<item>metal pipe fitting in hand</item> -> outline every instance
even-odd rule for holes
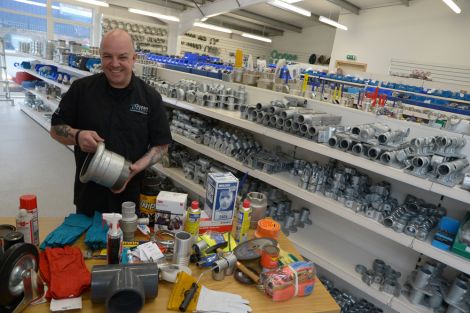
[[[89,153],[84,162],[80,172],[80,182],[85,183],[92,181],[103,186],[113,189],[118,190],[122,188],[129,177],[131,162],[125,159],[125,158],[118,154],[105,149],[105,145],[103,142],[99,142],[95,153]]]

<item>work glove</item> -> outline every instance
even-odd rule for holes
[[[92,219],[84,215],[80,214],[69,214],[69,216],[65,218],[64,222],[47,236],[40,246],[40,249],[44,250],[47,247],[61,247],[72,244],[90,227],[92,223]]]
[[[202,285],[198,300],[196,310],[197,312],[212,313],[247,313],[252,311],[252,308],[248,305],[249,301],[243,298],[239,295],[225,292],[215,291],[209,289]]]
[[[107,223],[103,223],[102,217],[102,213],[96,211],[93,218],[93,224],[88,230],[85,237],[85,244],[92,250],[97,250],[102,249],[106,247],[108,227]]]
[[[67,246],[63,248],[47,248],[40,256],[40,263],[39,267],[44,280],[48,285],[48,290],[46,296],[48,298],[60,299],[80,296],[90,285],[91,281],[91,275],[86,266],[81,252],[78,247],[73,247]]]

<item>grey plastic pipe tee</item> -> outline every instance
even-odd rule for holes
[[[144,264],[95,265],[92,269],[91,280],[91,299],[93,303],[105,303],[107,312],[114,313],[130,313],[139,312],[143,307],[146,298],[155,298],[158,294],[158,265],[155,263],[148,263]]]

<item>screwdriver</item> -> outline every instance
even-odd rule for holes
[[[208,269],[201,273],[199,277],[196,282],[192,283],[192,284],[189,290],[185,292],[185,296],[183,300],[183,301],[179,307],[179,311],[182,312],[186,312],[187,309],[190,303],[194,297],[198,289],[198,284],[203,275],[208,272],[212,271],[212,269]]]

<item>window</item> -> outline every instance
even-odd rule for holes
[[[54,25],[54,39],[63,39],[75,41],[79,42],[83,44],[90,44],[90,28],[82,26],[70,24],[60,23],[55,22]]]
[[[86,23],[92,23],[93,11],[92,9],[82,7],[66,3],[56,2],[52,2],[52,13],[54,18],[58,18],[66,20],[71,21]]]
[[[37,15],[46,17],[47,13],[46,0],[0,0],[0,8],[15,11],[20,13],[24,13]]]
[[[36,17],[0,11],[0,26],[3,28],[7,28],[19,30],[25,30],[43,32],[47,32],[47,22],[45,18]]]

